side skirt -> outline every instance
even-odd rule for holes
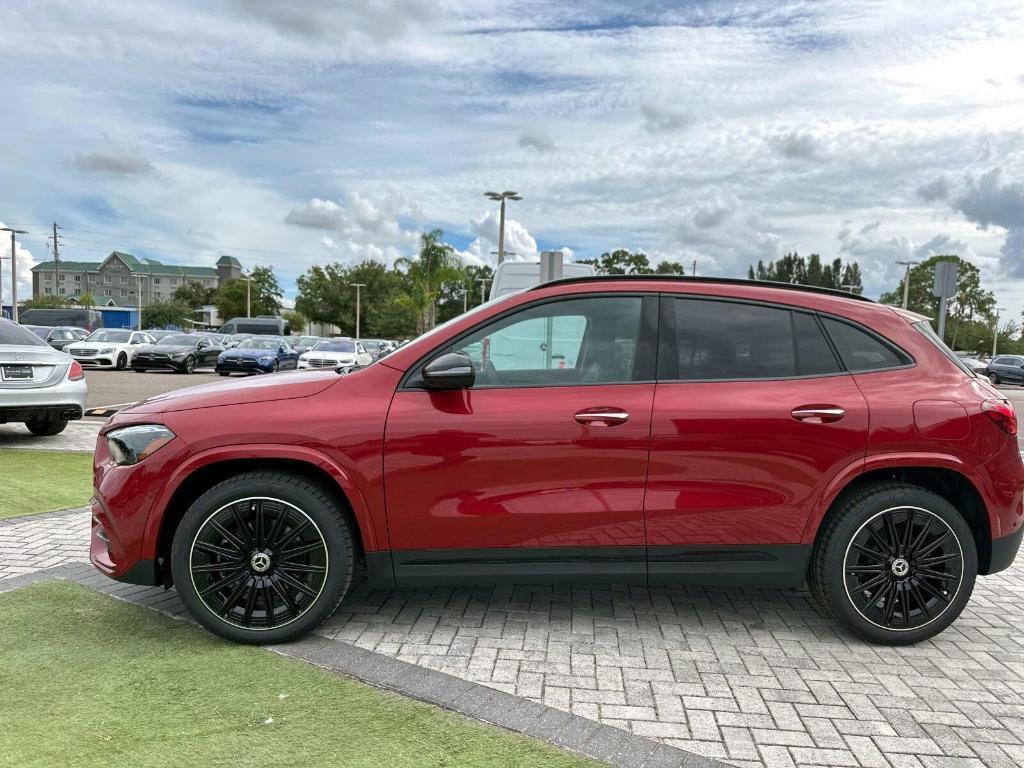
[[[380,588],[489,583],[575,583],[584,582],[650,584],[690,583],[695,584],[776,588],[799,587],[804,583],[812,549],[810,545],[723,546],[712,545],[625,547],[512,548],[413,550],[367,553],[367,575],[371,586]]]

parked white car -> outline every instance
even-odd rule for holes
[[[65,353],[54,349],[33,332],[6,319],[0,319],[0,423],[24,423],[33,434],[41,436],[55,435],[63,431],[69,420],[82,418],[86,404],[87,386],[82,366]]]
[[[68,345],[65,350],[83,366],[102,368],[114,368],[122,370],[128,367],[136,350],[143,344],[155,344],[156,340],[147,332],[116,329],[99,329],[90,334],[85,340]]]
[[[365,366],[370,365],[373,359],[360,342],[353,339],[330,339],[318,342],[311,350],[300,355],[298,363],[298,369],[313,368],[331,368],[354,365]]]

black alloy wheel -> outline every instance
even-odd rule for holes
[[[116,370],[124,370],[127,366],[127,358],[126,354],[122,352],[118,356],[116,360]]]
[[[351,581],[354,559],[354,530],[349,513],[330,489],[303,477],[276,471],[252,471],[229,477],[206,491],[190,505],[174,534],[169,558],[174,585],[191,616],[210,631],[236,642],[263,644],[287,642],[310,632],[332,614],[344,596]]]
[[[184,364],[184,372],[187,374],[192,374],[195,369],[195,359],[192,355],[188,355],[185,359]]]
[[[908,630],[924,626],[937,618],[953,604],[963,579],[963,553],[956,536],[948,524],[930,511],[914,507],[895,507],[881,512],[862,525],[851,541],[846,553],[844,569],[847,594],[855,609],[869,622],[889,630]]]
[[[324,585],[329,565],[329,556],[325,539],[312,519],[297,507],[281,500],[270,498],[250,498],[231,503],[214,512],[201,527],[193,542],[190,559],[190,574],[197,594],[209,611],[229,623],[245,629],[268,629],[285,625],[301,617],[316,601]]]

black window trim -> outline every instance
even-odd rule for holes
[[[415,361],[407,370],[400,381],[397,391],[431,392],[422,382],[421,370],[428,362],[444,352],[449,351],[462,341],[481,329],[522,311],[552,303],[583,299],[624,297],[641,299],[641,306],[636,353],[634,360],[634,372],[641,365],[645,365],[650,376],[617,382],[558,383],[474,386],[470,391],[607,386],[625,386],[656,383],[659,327],[659,293],[655,291],[594,291],[551,296],[517,305],[477,323],[465,331],[434,347]],[[641,355],[648,356],[649,360],[641,360]]]
[[[694,384],[735,382],[785,381],[855,375],[862,375],[914,367],[917,360],[899,346],[862,324],[845,317],[796,305],[735,297],[688,293],[662,292],[659,316],[659,342],[657,367],[658,383],[673,383]],[[674,377],[662,377],[662,356],[671,361],[676,345],[676,326],[673,299],[690,299],[700,301],[712,301],[759,306],[789,311],[791,329],[794,323],[793,313],[800,312],[814,318],[840,369],[836,372],[774,377],[737,377],[706,379],[679,379],[677,369]],[[866,333],[892,351],[899,357],[907,359],[908,363],[863,371],[850,371],[844,363],[833,340],[822,322],[822,317],[842,322]],[[796,348],[796,337],[794,332],[794,357],[798,355]]]

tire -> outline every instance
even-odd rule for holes
[[[997,373],[992,372],[987,375],[991,383],[996,386],[1000,384],[1000,379]]]
[[[68,423],[67,419],[59,419],[55,420],[49,419],[29,421],[25,423],[26,426],[31,433],[36,436],[54,436],[64,431]]]
[[[221,376],[225,377],[230,376],[230,373],[225,371],[218,371],[218,374]]]
[[[973,534],[962,516],[946,499],[924,488],[901,482],[887,482],[868,485],[842,500],[824,525],[814,549],[808,581],[812,594],[824,610],[865,640],[886,645],[909,645],[931,638],[946,629],[960,614],[970,599],[978,569],[976,547]]]
[[[190,375],[194,373],[195,365],[195,359],[192,355],[188,355],[184,362],[184,374]]]
[[[354,556],[352,527],[336,501],[319,485],[283,472],[258,471],[233,476],[205,492],[188,508],[173,538],[171,553],[171,568],[176,590],[193,618],[210,631],[232,641],[251,644],[270,644],[292,641],[312,631],[335,611],[351,584]],[[262,542],[257,541],[257,517],[263,517]],[[292,552],[285,561],[279,557],[279,551]],[[292,585],[297,580],[305,589]]]
[[[116,370],[124,370],[127,366],[127,357],[124,353],[120,353],[117,358],[116,363]]]
[[[146,373],[146,369],[140,368],[133,368],[134,372],[139,373]]]
[[[280,368],[280,363],[276,358],[273,362],[272,367],[272,372],[275,373],[279,372]]]

